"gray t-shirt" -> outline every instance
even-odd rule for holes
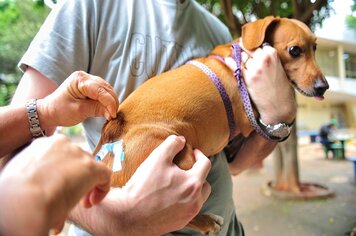
[[[82,70],[101,77],[109,82],[114,88],[118,95],[121,102],[133,91],[145,81],[155,75],[183,64],[190,59],[207,55],[217,44],[224,44],[231,41],[231,37],[227,27],[214,16],[193,0],[187,0],[183,2],[171,0],[61,0],[51,12],[18,65],[25,71],[27,66],[31,66],[56,83],[61,84],[73,71]],[[224,227],[220,235],[240,236],[240,226],[236,220],[234,206],[232,198],[232,184],[225,156],[222,153],[212,159],[213,167],[207,181],[212,185],[212,193],[201,211],[213,213],[224,217],[225,221]],[[83,123],[87,140],[92,150],[98,142],[104,119],[96,117],[86,119]],[[188,235],[194,235],[190,230],[182,230]]]

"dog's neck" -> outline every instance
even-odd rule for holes
[[[224,57],[217,55],[212,54],[208,56],[216,59],[220,61],[230,68],[235,77],[237,81],[239,91],[243,106],[247,116],[250,124],[256,132],[260,134],[268,140],[272,140],[270,136],[262,130],[258,122],[254,113],[254,109],[248,92],[247,87],[242,77],[242,67],[245,66],[243,62],[244,57],[246,58],[245,63],[249,56],[241,47],[237,41],[231,45],[232,51],[231,56]],[[242,55],[245,54],[245,56]]]
[[[217,59],[224,63],[232,72],[235,72],[237,69],[237,65],[235,60],[230,56],[224,57],[217,55],[209,55],[209,57]],[[245,67],[245,63],[248,60],[249,56],[246,52],[242,51],[241,53],[242,63],[243,61],[242,66]]]

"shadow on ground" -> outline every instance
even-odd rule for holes
[[[273,179],[273,171],[272,158],[268,157],[264,162],[263,168],[255,170],[249,170],[236,177],[233,178],[234,186],[234,196],[236,208],[239,220],[243,223],[245,231],[247,236],[261,235],[270,236],[282,235],[295,236],[342,236],[345,232],[349,231],[356,226],[356,185],[353,170],[353,164],[349,161],[344,161],[326,160],[320,144],[316,143],[304,144],[299,146],[299,162],[300,178],[302,182],[310,182],[323,185],[335,192],[335,197],[322,200],[284,200],[278,199],[270,195],[263,194],[263,186],[269,181]],[[356,157],[356,146],[347,145],[346,156],[352,156]]]

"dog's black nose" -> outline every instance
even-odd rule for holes
[[[323,96],[326,90],[329,89],[329,86],[325,78],[318,78],[315,82],[314,87],[315,95],[318,96]]]

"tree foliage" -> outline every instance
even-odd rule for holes
[[[48,14],[49,10],[45,5],[43,0],[0,0],[0,105],[4,105],[8,103],[15,89],[20,77],[17,65],[32,39],[36,34],[45,18]]]
[[[32,39],[37,32],[48,13],[50,8],[45,7],[44,2],[39,0],[34,1],[32,0],[2,0],[0,3],[0,73],[9,74],[17,73],[16,72],[17,63],[27,48]]]
[[[198,0],[201,4],[223,21],[227,25],[234,36],[241,36],[241,26],[246,23],[270,15],[297,19],[302,21],[312,28],[318,24],[321,24],[322,20],[328,16],[331,9],[330,4],[333,0],[268,0],[264,1],[260,0]]]
[[[356,29],[356,0],[353,0],[353,5],[351,6],[351,10],[352,14],[347,16],[346,19],[347,25],[351,28]]]

